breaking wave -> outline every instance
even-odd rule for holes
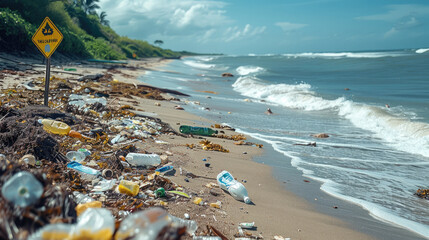
[[[317,95],[317,93],[311,90],[311,85],[304,83],[292,85],[288,84],[267,84],[260,79],[254,76],[243,76],[238,78],[232,86],[234,90],[245,96],[254,98],[277,104],[285,107],[307,111],[315,111],[326,110],[333,111],[340,116],[347,119],[359,128],[373,132],[377,137],[382,139],[389,145],[399,150],[415,154],[419,154],[429,158],[429,124],[421,122],[416,122],[406,118],[401,118],[392,114],[383,107],[367,105],[354,102],[341,97],[333,100],[329,100]]]
[[[322,58],[331,59],[350,58],[375,58],[392,57],[396,57],[403,56],[407,53],[401,52],[349,52],[327,53],[317,53],[307,52],[309,53],[288,54],[284,54],[282,55],[287,57],[294,58],[300,58],[298,57],[307,58]]]
[[[429,51],[429,48],[425,48],[423,49],[424,48],[416,50],[416,53],[421,54]]]
[[[265,71],[265,69],[261,67],[255,66],[241,66],[236,69],[236,71],[237,73],[242,76],[245,75],[254,74],[259,73]]]

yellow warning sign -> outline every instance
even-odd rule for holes
[[[35,33],[32,38],[33,43],[34,43],[46,58],[49,58],[55,51],[61,42],[63,38],[62,34],[48,17],[46,17]]]

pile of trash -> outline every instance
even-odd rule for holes
[[[23,88],[3,90],[0,96],[0,144],[2,151],[0,155],[0,239],[178,239],[185,235],[200,239],[206,238],[195,236],[198,225],[188,217],[184,219],[173,216],[164,209],[171,202],[177,203],[194,201],[184,188],[171,181],[168,176],[176,171],[166,155],[150,153],[136,147],[135,142],[156,142],[159,134],[179,134],[160,119],[139,115],[132,106],[114,104],[118,96],[135,96],[161,99],[160,90],[153,92],[146,92],[147,88],[116,82],[108,74],[90,78],[83,78],[74,86],[70,81],[58,78],[51,78],[53,88],[48,108],[39,104],[43,98],[40,89],[44,83],[43,79],[25,83]],[[229,174],[224,173],[217,178],[221,188],[228,192],[238,200],[250,203],[246,189]],[[211,239],[227,239],[223,234],[212,226],[208,226],[206,230],[200,230]],[[202,148],[217,148],[225,152],[229,151],[206,140]],[[212,207],[220,208],[221,204],[219,200]],[[113,91],[99,90],[104,87]]]

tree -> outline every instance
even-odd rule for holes
[[[100,22],[102,25],[109,26],[109,22],[106,18],[107,16],[106,12],[102,11],[104,12],[101,12],[99,18],[100,18]]]
[[[155,40],[154,43],[155,44],[159,46],[163,44],[164,42],[161,40]]]
[[[81,6],[85,13],[90,14],[96,14],[96,11],[94,10],[101,8],[96,4],[100,1],[98,0],[80,0],[80,2],[78,4]]]

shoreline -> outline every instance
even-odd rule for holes
[[[213,167],[216,173],[211,176],[215,176],[223,170],[228,170],[236,179],[248,181],[245,185],[251,198],[255,203],[255,205],[246,205],[233,199],[228,199],[226,211],[233,215],[232,218],[234,222],[254,222],[258,227],[257,233],[263,232],[269,235],[261,234],[265,237],[273,238],[276,234],[287,238],[296,239],[314,239],[314,236],[318,236],[318,239],[374,239],[373,237],[352,229],[343,222],[330,216],[315,211],[313,206],[293,193],[286,190],[279,180],[275,179],[272,167],[255,161],[254,159],[263,157],[266,153],[265,148],[260,151],[254,152],[248,152],[247,156],[236,152],[233,161],[222,161],[220,166]],[[190,114],[188,120],[195,124],[195,122],[213,122],[196,115]],[[176,126],[175,121],[170,122],[167,116],[160,115],[160,118],[169,123],[173,128]],[[293,223],[286,220],[292,213]],[[144,74],[140,80],[144,83]],[[285,218],[285,222],[278,221]],[[198,157],[193,161],[197,162]],[[229,157],[230,153],[224,157]],[[180,182],[179,178],[176,182]]]
[[[188,148],[186,144],[197,144],[202,139],[196,138],[185,138],[181,136],[162,134],[157,139],[168,143],[159,144],[150,142],[138,143],[139,147],[149,152],[162,153],[168,151],[172,153],[168,158],[177,171],[170,179],[190,192],[192,196],[199,196],[208,204],[217,200],[222,201],[222,207],[218,209],[207,206],[194,205],[191,200],[185,204],[171,203],[165,207],[170,213],[183,218],[184,213],[190,214],[192,220],[196,220],[200,228],[206,225],[214,226],[231,239],[237,231],[237,225],[241,222],[255,222],[257,231],[249,231],[254,236],[261,235],[265,238],[271,239],[277,235],[293,239],[374,239],[374,236],[363,233],[364,229],[357,229],[341,219],[325,213],[310,201],[286,189],[289,183],[283,184],[276,177],[275,169],[256,160],[270,155],[268,150],[245,145],[239,146],[235,145],[232,141],[208,136],[208,140],[221,145],[230,150],[229,153],[206,151],[197,148],[193,149]],[[133,97],[129,99],[120,98],[115,104],[128,104],[138,109],[139,113],[154,116],[169,124],[177,132],[180,125],[176,123],[203,126],[209,126],[215,122],[187,112],[174,109],[175,105],[183,104],[183,101],[160,101]],[[215,197],[211,195],[205,185],[211,182],[215,183],[217,174],[223,170],[227,170],[240,181],[245,180],[245,185],[255,205],[247,205],[232,198],[229,194],[223,193]],[[144,75],[146,70],[155,70],[172,60],[146,59],[142,61],[130,61],[129,68],[122,68],[117,72],[112,74],[114,78],[121,82],[136,84],[144,83]],[[44,65],[37,65],[35,69],[37,73],[31,72],[18,78],[14,76],[6,76],[6,84],[2,83],[2,88],[37,78],[44,77]],[[106,72],[112,65],[91,64],[89,65],[73,65],[79,70],[75,73],[85,75]],[[188,178],[180,173],[179,169],[190,172],[201,177],[195,178]],[[52,75],[62,77],[70,77],[70,73],[65,72]],[[319,183],[311,182],[311,186],[321,192]],[[209,159],[210,167],[204,167],[203,158]],[[228,135],[237,134],[231,131],[225,131]],[[344,209],[338,202],[339,210]],[[345,214],[354,214],[356,210]],[[314,191],[307,189],[302,192]],[[253,142],[253,138],[246,141]],[[295,168],[288,171],[297,171]],[[200,235],[201,229],[196,234]],[[300,175],[299,179],[305,178]],[[135,67],[130,67],[132,63]]]
[[[276,173],[274,168],[268,164],[264,163],[264,158],[277,155],[277,158],[285,158],[282,154],[277,152],[274,149],[266,150],[272,146],[265,145],[262,153],[252,157],[253,161],[268,167],[271,180],[276,182],[283,190],[297,197],[299,201],[305,200],[308,207],[321,214],[329,216],[341,222],[336,224],[341,225],[350,230],[363,234],[370,239],[425,239],[425,238],[409,230],[393,224],[382,221],[371,216],[368,211],[359,206],[341,199],[332,196],[324,192],[320,189],[321,183],[317,181],[304,177],[300,171],[289,165],[290,169],[286,170],[287,174],[281,173]],[[290,177],[283,177],[290,173],[294,174],[295,179],[290,181]],[[347,235],[347,239],[354,239],[351,235]],[[305,179],[310,179],[309,183],[302,181]],[[336,239],[332,236],[329,236],[329,239]],[[250,196],[251,192],[248,187]],[[298,238],[303,237],[297,235]],[[356,239],[364,239],[360,237]]]

